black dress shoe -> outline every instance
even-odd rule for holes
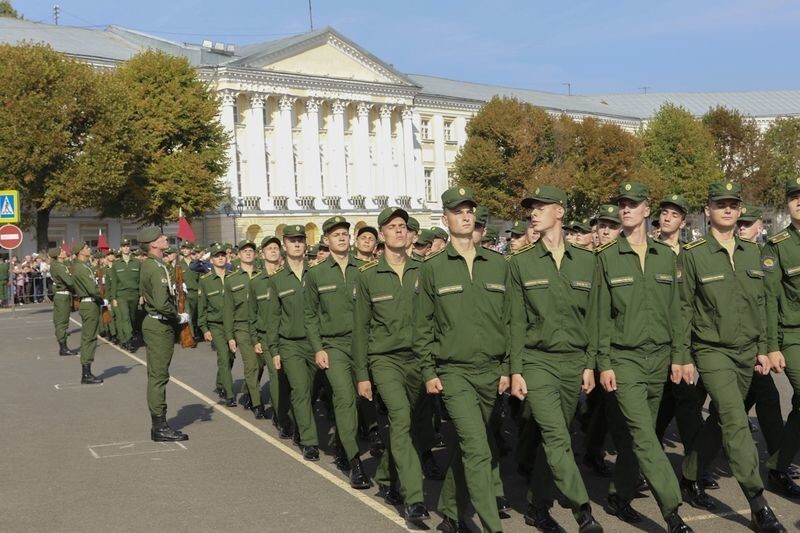
[[[504,496],[497,496],[496,501],[497,509],[499,513],[504,513],[512,509],[506,497]]]
[[[630,504],[630,502],[624,500],[616,494],[612,494],[608,496],[608,501],[607,509],[608,513],[627,523],[637,523],[641,520],[641,516]]]
[[[447,516],[444,516],[443,521],[436,527],[437,531],[440,531],[444,533],[469,533],[470,530],[465,521],[457,521]]]
[[[318,446],[312,445],[308,446],[302,446],[302,453],[304,460],[314,462],[319,461],[319,450]]]
[[[372,483],[368,476],[363,471],[363,467],[360,458],[357,456],[350,461],[350,476],[349,474],[351,488],[362,490],[363,489],[367,489],[371,487]]]
[[[59,355],[62,356],[69,356],[78,355],[76,354],[79,353],[74,350],[69,349],[66,343],[66,342],[59,344]]]
[[[387,504],[392,505],[397,505],[402,503],[402,498],[396,486],[392,485],[379,484],[378,487],[379,489],[378,496],[382,497]]]
[[[421,525],[424,521],[430,518],[429,512],[423,502],[415,502],[405,508],[405,519],[409,522],[416,525]]]
[[[216,387],[213,392],[217,395],[219,399],[225,399],[226,397],[225,391],[220,387]]]
[[[334,462],[335,466],[342,472],[350,472],[350,463],[342,452],[335,457]]]
[[[644,476],[640,474],[638,484],[636,490],[638,492],[645,492],[650,491],[650,487],[649,484]]]
[[[603,528],[595,519],[592,514],[590,503],[586,503],[581,506],[577,519],[579,527],[579,533],[603,533]]]
[[[703,474],[700,479],[702,487],[706,490],[715,490],[720,488],[718,482],[709,474]]]
[[[686,524],[678,514],[677,510],[675,510],[666,517],[665,519],[667,526],[668,533],[693,533],[693,529]]]
[[[225,403],[226,407],[233,407],[237,406],[237,403],[234,397],[227,399]]]
[[[682,477],[680,483],[684,498],[690,505],[696,508],[708,510],[712,510],[716,508],[716,504],[714,500],[706,494],[700,483]]]
[[[754,531],[762,533],[785,533],[787,530],[778,520],[774,513],[768,505],[756,511],[751,513],[751,526]]]
[[[250,396],[247,392],[240,397],[239,403],[244,409],[248,409],[252,408],[252,404]]]
[[[535,528],[544,533],[559,533],[563,531],[557,522],[551,517],[549,509],[537,509],[530,505],[523,518],[526,524]]]
[[[438,432],[434,434],[433,441],[433,448],[444,448],[446,447],[446,443],[442,434]]]
[[[440,481],[446,477],[439,467],[431,451],[427,451],[422,454],[421,468],[426,479]]]
[[[584,455],[583,460],[583,464],[593,470],[599,477],[610,478],[613,472],[612,470],[605,461],[603,457],[595,455]]]
[[[793,479],[800,479],[800,468],[794,465],[790,465],[787,469],[787,474]]]
[[[284,426],[279,428],[279,438],[285,440],[291,439],[293,435],[293,428],[288,424],[284,425]]]
[[[789,474],[775,470],[770,470],[768,474],[768,479],[775,487],[779,488],[784,495],[793,498],[800,498],[800,486],[794,482]]]
[[[265,414],[264,406],[262,405],[257,405],[252,408],[253,411],[256,419],[264,419],[266,415]]]
[[[386,447],[381,438],[380,434],[376,428],[369,432],[368,438],[370,445],[369,452],[371,457],[381,457],[384,452]]]

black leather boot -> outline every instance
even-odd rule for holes
[[[778,520],[774,513],[769,506],[765,506],[760,509],[751,512],[751,526],[755,532],[772,533],[785,533],[787,530]]]
[[[716,503],[711,497],[706,494],[702,484],[697,481],[693,481],[685,478],[681,478],[680,484],[686,501],[693,507],[708,510],[712,510],[716,507]]]
[[[576,520],[579,526],[579,533],[603,533],[603,527],[597,522],[593,516],[590,504],[587,503],[582,505]]]
[[[800,486],[796,483],[794,481],[789,474],[775,470],[770,470],[768,474],[768,479],[773,485],[781,490],[784,495],[793,498],[800,498]]]
[[[62,356],[72,356],[77,355],[77,352],[73,350],[69,349],[66,342],[61,342],[63,343],[59,343],[59,355]]]
[[[363,467],[360,458],[357,456],[350,461],[350,484],[352,488],[359,489],[366,489],[371,487],[372,483],[363,471]]]
[[[95,376],[91,372],[91,364],[82,364],[82,373],[81,384],[98,384],[103,383],[103,380]]]
[[[166,416],[162,415],[162,416],[151,415],[152,422],[151,439],[156,442],[163,442],[186,441],[189,437],[185,434],[177,430],[172,429],[166,422]]]

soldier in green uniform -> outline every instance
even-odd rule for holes
[[[750,504],[752,527],[758,531],[785,531],[768,505],[764,496],[757,451],[749,430],[748,421],[743,402],[751,381],[754,368],[763,374],[770,371],[770,362],[767,356],[766,297],[759,249],[755,242],[741,240],[735,236],[736,222],[740,212],[741,186],[731,182],[715,182],[710,185],[705,213],[710,221],[710,232],[703,238],[686,245],[681,255],[683,274],[682,290],[683,344],[693,355],[705,386],[712,400],[711,413],[697,437],[695,446],[683,461],[684,486],[690,503],[700,508],[713,509],[716,503],[703,492],[696,481],[703,468],[710,463],[722,443],[728,456],[731,469]]]
[[[412,254],[414,249],[412,245],[416,242],[421,228],[419,222],[416,218],[409,216],[407,223],[407,254],[410,255]]]
[[[442,220],[451,235],[450,243],[441,251],[428,257],[422,266],[416,302],[413,347],[429,394],[442,394],[458,437],[458,445],[453,452],[439,502],[439,508],[445,519],[437,528],[442,531],[456,531],[467,527],[461,523],[468,503],[472,503],[486,532],[502,531],[498,509],[500,505],[498,455],[492,435],[492,414],[497,396],[509,388],[507,341],[509,326],[506,291],[507,264],[502,255],[474,244],[475,216],[476,203],[470,189],[454,187],[441,194],[444,213]]]
[[[434,253],[444,248],[449,240],[449,235],[446,230],[440,227],[433,227],[429,229],[433,232],[434,237],[433,241],[431,245],[431,253]]]
[[[411,258],[412,257],[420,261],[424,260],[426,256],[431,254],[432,246],[432,241],[435,239],[434,234],[431,230],[423,229],[418,234],[415,241],[412,246]]]
[[[113,307],[116,320],[117,337],[121,347],[131,352],[135,351],[135,347],[132,341],[135,321],[140,295],[139,291],[140,261],[131,255],[130,243],[129,239],[122,239],[120,247],[120,258],[114,263],[114,285],[113,292],[109,295]]]
[[[281,266],[281,242],[279,238],[275,236],[268,236],[261,240],[261,257],[257,258],[256,270],[265,270],[268,276],[273,275]]]
[[[527,239],[528,220],[517,220],[512,223],[511,228],[505,232],[510,234],[509,242],[508,255],[518,251],[530,244]]]
[[[362,226],[357,231],[354,255],[360,266],[373,260],[373,256],[378,240],[378,230],[371,226]]]
[[[235,357],[235,352],[231,350],[228,344],[223,325],[223,305],[224,283],[227,272],[225,268],[227,257],[225,249],[219,243],[210,249],[210,261],[213,269],[200,277],[198,291],[198,325],[206,341],[212,343],[217,355],[217,365],[216,386],[215,390],[221,399],[225,400],[227,407],[233,407],[237,405],[233,388],[233,383],[231,371]]]
[[[594,240],[589,218],[571,220],[569,226],[573,233],[573,240],[572,244],[592,250],[594,249]]]
[[[152,423],[151,439],[156,442],[179,441],[188,440],[188,436],[180,431],[172,429],[167,422],[166,386],[169,380],[169,368],[174,352],[175,326],[189,322],[191,316],[187,313],[177,313],[174,283],[167,268],[162,260],[164,252],[168,247],[167,237],[157,227],[146,227],[139,231],[137,238],[142,250],[148,253],[147,259],[142,263],[139,277],[141,294],[146,315],[143,320],[142,331],[146,349],[147,367],[147,401]]]
[[[246,392],[242,396],[239,403],[244,407],[252,409],[257,419],[262,419],[266,417],[260,391],[260,383],[265,363],[264,355],[255,352],[250,328],[249,283],[258,274],[254,266],[256,247],[254,241],[244,240],[238,244],[240,269],[226,276],[224,282],[223,305],[223,325],[225,336],[231,351],[240,353],[242,358]]]
[[[323,236],[320,238],[320,242],[317,245],[317,262],[323,261],[329,257],[331,252],[329,247]]]
[[[499,238],[499,233],[495,228],[491,227],[487,227],[484,231],[484,235],[481,239],[481,246],[485,247],[494,251],[496,251]]]
[[[792,408],[787,418],[780,450],[772,451],[768,464],[770,481],[787,495],[794,498],[800,497],[800,489],[792,480],[791,464],[800,448],[800,310],[800,279],[797,275],[800,271],[800,232],[800,177],[786,181],[786,204],[791,224],[783,231],[770,238],[762,253],[762,267],[765,272],[765,280],[767,295],[767,348],[772,370],[778,373],[785,372],[793,389]]]
[[[618,450],[618,458],[608,498],[608,511],[623,520],[637,523],[641,518],[630,504],[639,482],[638,469],[640,468],[651,489],[671,533],[692,531],[677,514],[682,495],[675,474],[657,439],[655,425],[658,408],[663,391],[664,376],[670,371],[673,382],[693,382],[694,368],[688,353],[680,341],[681,327],[676,258],[669,246],[649,238],[646,232],[646,217],[651,213],[647,201],[649,189],[641,183],[625,182],[620,186],[617,198],[622,229],[620,237],[597,248],[597,265],[590,296],[589,317],[591,346],[600,374],[600,383],[607,392],[611,392],[611,423]],[[624,425],[628,431],[617,429]]]
[[[76,355],[79,353],[68,348],[67,341],[69,319],[72,308],[72,293],[75,289],[73,280],[69,270],[64,263],[67,253],[59,247],[49,249],[48,254],[51,258],[50,273],[52,282],[53,298],[53,319],[56,338],[59,345],[59,356],[66,356]]]
[[[600,246],[612,241],[618,237],[622,231],[621,221],[619,215],[619,207],[612,204],[603,204],[598,208],[598,212],[596,217],[597,223],[597,233]]]
[[[11,281],[11,272],[8,263],[0,257],[0,306],[10,305],[12,300],[10,291]]]
[[[193,327],[197,325],[198,313],[198,301],[199,279],[200,274],[191,269],[192,257],[194,244],[184,240],[180,247],[180,257],[178,260],[178,265],[181,269],[183,282],[185,286],[185,311],[191,316],[192,332],[194,331]]]
[[[401,503],[392,497],[399,479],[401,499],[405,504],[405,518],[412,523],[419,524],[430,517],[424,503],[419,449],[426,461],[434,461],[431,452],[434,437],[430,431],[419,433],[419,427],[430,429],[432,414],[420,372],[412,351],[413,293],[418,284],[419,261],[408,257],[405,251],[408,213],[399,207],[388,207],[379,214],[378,223],[385,246],[385,253],[380,259],[363,265],[360,269],[355,301],[353,333],[353,357],[359,395],[368,400],[372,400],[371,375],[387,408],[390,434],[388,452],[383,454],[376,478],[388,503]],[[412,437],[426,437],[416,441]]]
[[[593,518],[588,494],[573,456],[569,426],[574,415],[580,391],[589,392],[594,388],[594,361],[587,353],[589,338],[585,319],[595,266],[595,259],[591,249],[565,243],[561,229],[567,201],[567,194],[555,187],[539,186],[533,196],[522,201],[522,207],[531,210],[531,219],[541,236],[539,242],[517,252],[509,261],[510,272],[508,286],[511,320],[510,343],[511,394],[523,401],[527,398],[535,420],[541,430],[542,441],[549,468],[534,467],[529,494],[531,506],[525,517],[526,523],[546,530],[558,530],[558,525],[548,513],[556,496],[549,489],[553,482],[568,501],[581,532],[603,532],[602,526]]]
[[[71,251],[78,257],[73,266],[72,276],[74,284],[76,297],[80,299],[79,313],[81,318],[81,337],[80,360],[82,367],[82,384],[98,384],[104,381],[91,373],[91,366],[95,357],[99,327],[101,306],[105,303],[100,296],[98,285],[94,270],[90,267],[91,249],[85,242],[73,244]]]
[[[108,297],[112,292],[114,284],[113,264],[116,258],[115,250],[109,249],[99,257],[97,266],[95,270],[99,285],[102,289],[101,297],[110,301]],[[108,307],[110,322],[106,323],[101,318],[99,332],[100,336],[105,338],[114,344],[118,344],[118,340],[116,336],[116,327],[113,316],[113,305]]]
[[[356,262],[349,252],[350,237],[349,230],[350,224],[342,216],[331,217],[323,223],[324,238],[332,254],[326,259],[311,266],[305,278],[305,320],[306,334],[314,352],[317,366],[325,371],[332,390],[336,430],[341,448],[337,455],[337,466],[345,472],[349,467],[351,488],[367,489],[373,484],[363,471],[357,439],[358,418],[356,404],[355,376],[351,351],[352,347],[353,303],[356,282],[359,274]]]
[[[483,206],[476,206],[475,211],[475,225],[472,236],[474,245],[479,247],[482,243],[485,235],[489,217],[490,215],[488,209]]]

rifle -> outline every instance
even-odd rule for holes
[[[101,299],[105,300],[105,279],[103,267],[99,267],[97,271],[99,294]],[[106,307],[102,307],[102,324],[110,324],[112,321],[112,317],[108,308]]]
[[[177,298],[177,310],[179,314],[185,312],[185,299],[186,297],[184,287],[182,269],[178,261],[178,263],[175,268]],[[197,342],[192,332],[192,327],[191,320],[181,326],[179,338],[180,338],[180,344],[182,348],[194,348],[197,346]]]

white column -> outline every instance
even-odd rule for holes
[[[242,185],[241,196],[260,196],[262,206],[265,202],[268,195],[266,158],[264,130],[264,115],[265,95],[255,93],[249,95],[250,107],[247,118],[246,129],[247,133],[248,169],[247,176]]]
[[[372,104],[361,102],[357,104],[357,119],[353,137],[354,179],[350,189],[351,196],[362,195],[366,197],[366,205],[371,205],[372,189],[370,180],[369,131],[369,115]]]
[[[466,142],[467,138],[466,129],[466,117],[457,117],[454,121],[453,126],[455,130],[457,144],[459,149],[463,147]]]
[[[331,103],[331,117],[327,134],[329,152],[328,156],[328,181],[326,185],[326,191],[329,196],[340,196],[340,204],[342,208],[349,206],[347,195],[347,186],[346,182],[347,176],[345,164],[344,123],[344,111],[347,106],[347,102],[336,100]]]
[[[393,166],[392,159],[392,155],[391,136],[392,132],[391,119],[394,106],[388,105],[383,105],[380,109],[380,130],[377,139],[378,174],[376,191],[389,196],[388,205],[393,205],[398,194],[398,189],[397,184],[392,175]]]
[[[403,167],[404,185],[402,194],[411,196],[412,208],[417,206],[416,199],[422,197],[422,191],[418,183],[418,178],[415,171],[414,158],[413,123],[412,121],[413,111],[409,108],[404,108],[401,115],[403,137],[402,141],[403,151]]]
[[[236,197],[240,196],[238,184],[236,163],[237,153],[235,129],[235,107],[237,95],[234,91],[221,91],[222,103],[220,121],[225,131],[229,137],[229,141],[226,153],[229,163],[224,179],[227,186],[229,187],[231,196]]]
[[[417,134],[413,133],[412,137],[414,144],[414,173],[416,186],[418,193],[417,198],[421,199],[422,207],[426,206],[424,175],[424,166],[421,142]],[[421,132],[421,116],[416,112],[412,111],[412,122],[415,132]],[[426,207],[434,207],[438,201],[434,196],[432,203]]]
[[[434,190],[433,195],[434,199],[440,196],[447,188],[447,171],[445,157],[444,130],[444,122],[442,114],[437,114],[433,116],[432,123],[434,142]]]
[[[275,141],[274,146],[276,163],[274,195],[289,197],[289,205],[295,205],[294,168],[294,160],[292,136],[292,110],[296,97],[284,96],[279,99],[279,111],[274,130]]]
[[[321,100],[310,98],[305,101],[306,111],[302,126],[303,156],[303,178],[300,185],[300,195],[309,195],[315,197],[315,208],[325,207],[322,203],[322,182],[320,158],[319,111]]]

